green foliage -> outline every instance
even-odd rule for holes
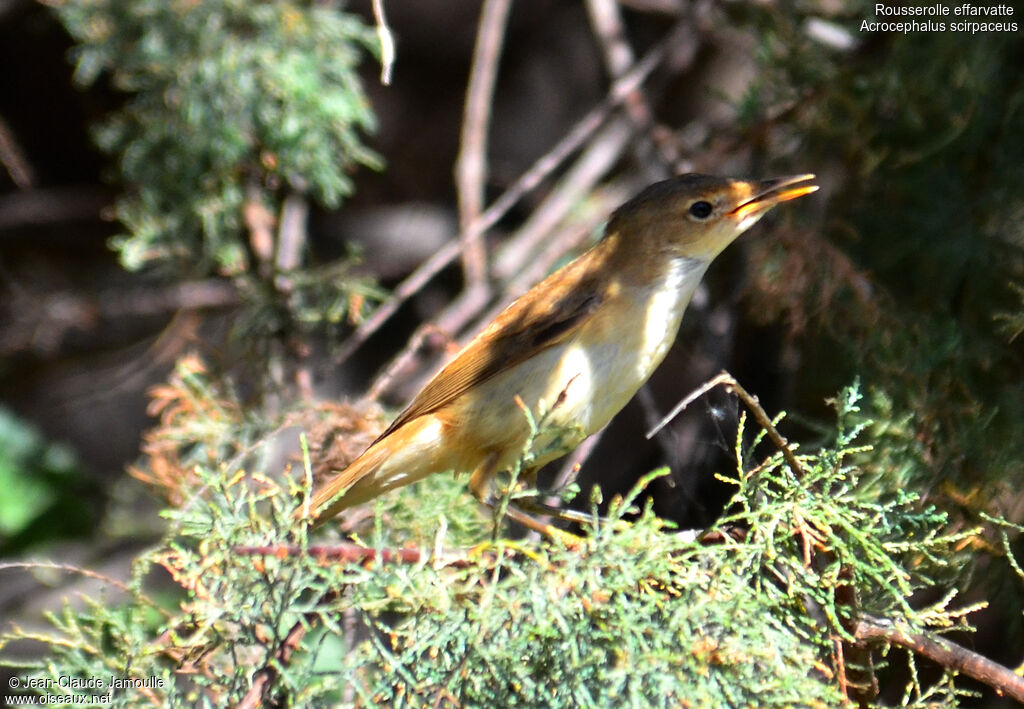
[[[81,470],[72,452],[65,446],[47,441],[37,431],[30,427],[5,408],[0,407],[0,489],[3,493],[0,497],[0,556],[7,556],[32,546],[84,532],[90,525],[90,515],[81,498]]]
[[[279,480],[240,470],[238,459],[220,466],[196,466],[188,503],[167,513],[173,525],[166,539],[138,560],[126,595],[116,604],[97,602],[54,616],[55,632],[35,639],[47,642],[53,656],[33,669],[37,676],[160,678],[161,686],[115,690],[114,706],[139,704],[222,706],[239,702],[262,673],[274,677],[266,700],[306,707],[342,703],[420,706],[453,703],[463,706],[833,706],[841,701],[835,645],[849,639],[852,613],[883,617],[910,630],[965,628],[962,611],[947,610],[951,595],[925,608],[915,607],[916,592],[935,587],[933,571],[959,564],[954,548],[974,533],[945,534],[946,515],[920,505],[912,493],[863,485],[856,460],[865,452],[870,423],[860,416],[857,390],[849,389],[836,400],[839,422],[834,445],[800,457],[799,475],[776,452],[755,466],[740,464],[729,480],[737,489],[728,514],[702,539],[668,528],[647,509],[634,508],[647,478],[626,498],[613,502],[607,520],[593,516],[577,549],[548,541],[489,539],[490,520],[450,476],[434,476],[378,500],[365,540],[370,548],[414,547],[425,551],[420,563],[329,562],[295,521],[295,499],[309,493],[313,473],[308,466]],[[911,682],[904,706],[956,706],[958,691],[946,676],[930,687]],[[184,594],[170,613],[141,591],[156,567],[169,572]],[[744,449],[742,429],[737,439],[737,461],[753,459],[757,442]],[[841,590],[853,587],[856,605],[838,601]]]
[[[114,240],[124,265],[131,270],[153,263],[170,263],[188,271],[237,273],[250,268],[243,209],[263,207],[276,214],[286,193],[307,194],[331,208],[354,189],[349,174],[359,165],[378,166],[379,158],[362,144],[361,132],[373,129],[375,121],[355,71],[363,49],[377,52],[376,37],[358,19],[322,3],[219,0],[196,2],[153,0],[125,3],[108,0],[86,0],[57,4],[58,15],[79,44],[75,51],[77,82],[88,86],[106,72],[115,87],[129,94],[128,102],[95,131],[100,147],[118,157],[121,178],[133,192],[118,202],[117,215],[129,232]]]
[[[828,11],[810,4],[795,12],[775,6],[748,10],[747,22],[759,29],[760,76],[739,106],[746,130],[759,131],[767,124],[779,126],[776,141],[766,147],[766,155],[822,173],[834,196],[821,230],[791,224],[777,243],[754,246],[756,309],[787,320],[804,360],[829,362],[802,373],[795,384],[810,403],[858,374],[885,393],[872,392],[873,416],[899,438],[876,446],[874,463],[909,486],[934,496],[941,483],[952,495],[951,510],[972,497],[971,515],[999,502],[1004,490],[1023,490],[1024,420],[1019,414],[1024,395],[1024,359],[1013,337],[1021,329],[1019,284],[1024,283],[1024,243],[1019,186],[1024,180],[1024,88],[1019,75],[1020,41],[1014,32],[971,35],[955,32],[861,33],[860,22],[875,15],[872,2],[838,4]],[[847,51],[815,41],[806,28],[809,21],[827,20],[848,35],[854,46]],[[897,461],[891,443],[904,451]]]

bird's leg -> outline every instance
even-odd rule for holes
[[[502,501],[497,499],[493,493],[491,483],[496,472],[499,456],[498,452],[491,452],[473,472],[470,478],[469,485],[470,489],[479,502],[495,510],[500,506]],[[574,535],[536,518],[521,509],[514,502],[510,505],[505,505],[504,514],[510,519],[529,529],[570,547],[578,547],[582,539]],[[525,477],[529,477],[530,470]]]
[[[491,506],[488,501],[491,497],[491,484],[497,469],[497,464],[499,457],[499,451],[493,451],[486,456],[472,473],[469,480],[469,488],[478,501],[486,505]]]
[[[578,510],[557,507],[544,501],[546,494],[538,492],[535,496],[518,498],[512,502],[522,510],[537,515],[551,516],[558,519],[583,525],[592,525],[595,520],[595,515]],[[602,523],[607,522],[607,518],[598,516],[597,520]]]

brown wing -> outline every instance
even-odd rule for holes
[[[591,261],[599,257],[596,248],[548,277],[509,306],[428,383],[376,441],[381,440],[399,427],[420,416],[433,412],[453,401],[471,388],[524,361],[539,352],[571,337],[603,301],[606,293],[597,286]]]

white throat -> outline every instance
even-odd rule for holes
[[[647,302],[641,350],[644,355],[638,365],[647,377],[662,360],[675,339],[684,313],[709,264],[703,260],[684,257],[674,257],[661,280],[650,285],[645,297]]]

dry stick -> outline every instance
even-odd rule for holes
[[[279,544],[257,546],[241,545],[232,547],[233,553],[245,556],[273,556],[278,558],[304,556],[327,560],[345,562],[366,562],[375,561],[383,563],[395,562],[409,564],[419,563],[425,558],[423,553],[418,549],[405,548],[394,550],[360,546],[348,542],[334,545],[310,545],[306,546]]]
[[[652,49],[626,76],[614,83],[605,100],[589,112],[546,154],[539,159],[488,208],[468,230],[471,234],[482,233],[491,227],[523,196],[538,185],[599,128],[610,114],[636,86],[640,85],[663,59],[675,34]],[[462,235],[459,239],[447,243],[396,287],[395,291],[362,323],[339,350],[332,360],[334,366],[341,364],[390,318],[406,300],[416,293],[451,262],[460,252],[466,236]]]
[[[601,46],[606,67],[614,79],[620,76],[633,62],[634,54],[627,40],[625,29],[617,0],[586,0],[585,5],[591,25]],[[642,97],[635,93],[627,101],[627,108],[633,117],[637,104],[642,111],[647,108],[642,103]],[[639,97],[640,103],[636,103]]]
[[[383,5],[383,0],[373,0],[372,6],[376,24],[378,37],[381,45],[381,71],[380,80],[381,84],[387,86],[391,85],[393,67],[395,59],[395,45],[393,35],[387,22]]]
[[[607,213],[615,206],[623,202],[627,195],[625,190],[617,186],[590,191],[591,197],[596,203],[593,207],[593,213],[550,235],[543,248],[534,254],[528,254],[528,260],[520,265],[513,278],[509,279],[503,288],[504,294],[512,298],[519,297],[546,276],[560,259],[579,248],[587,238],[606,218]],[[481,322],[490,322],[500,311],[500,305],[480,318]]]
[[[470,551],[468,557],[464,551],[443,553],[435,549],[433,553],[415,548],[381,549],[360,546],[352,543],[342,542],[334,545],[314,545],[302,546],[294,544],[242,545],[232,547],[232,553],[242,556],[265,556],[279,558],[311,557],[325,561],[347,563],[351,562],[414,565],[430,561],[437,568],[467,568],[473,565],[492,563],[498,558],[488,553],[479,553],[474,550]],[[505,550],[510,554],[515,550]]]
[[[0,116],[0,161],[17,187],[21,189],[29,189],[35,184],[35,174],[23,151],[16,140],[13,132],[5,121]]]
[[[265,665],[254,674],[252,684],[246,694],[239,703],[235,705],[235,709],[255,709],[266,706],[267,696],[277,679],[280,673],[277,665],[283,666],[287,665],[295,651],[299,648],[301,642],[309,628],[308,622],[300,621],[294,624],[273,654],[273,660]]]
[[[370,401],[376,401],[387,392],[398,377],[410,367],[413,359],[428,337],[435,335],[443,339],[444,343],[440,348],[447,350],[455,343],[448,334],[439,330],[432,322],[426,322],[419,326],[408,340],[404,349],[392,359],[373,382],[363,398]]]
[[[602,51],[606,69],[611,79],[617,79],[624,74],[635,61],[635,55],[629,43],[618,0],[586,0],[585,4],[590,22]],[[679,159],[678,151],[673,150],[663,141],[658,141],[654,133],[654,115],[641,88],[637,87],[624,101],[627,114],[643,138],[638,147],[638,157],[642,163],[649,164],[651,160],[643,158],[653,156],[657,158],[658,170],[662,176],[670,172]],[[691,63],[695,53],[688,58]],[[679,71],[680,67],[674,67],[675,71]]]
[[[782,454],[787,464],[795,475],[802,478],[805,474],[802,466],[790,448],[786,439],[780,435],[760,404],[758,398],[748,393],[731,374],[724,370],[697,388],[679,403],[645,435],[649,440],[682,411],[686,409],[693,401],[717,386],[722,385],[729,393],[735,393],[752,413],[757,423],[766,433],[769,439]]]
[[[70,221],[99,220],[103,209],[111,202],[110,194],[102,187],[91,185],[74,185],[61,187],[35,187],[12,192],[0,196],[0,238],[6,240],[15,238],[19,227],[57,225]],[[61,238],[66,233],[58,228],[37,233],[36,242],[44,244]],[[0,143],[4,140],[0,127]],[[7,148],[0,145],[0,154]]]
[[[302,254],[308,241],[308,222],[309,202],[300,192],[292,191],[286,197],[281,207],[274,267],[274,287],[285,297],[295,289],[292,272],[301,265]],[[308,355],[310,348],[307,340],[299,335],[282,342],[287,353],[284,361],[291,361],[292,365],[290,375],[302,399],[310,402],[313,398],[313,376]]]
[[[607,424],[587,438],[571,453],[567,456],[565,461],[554,478],[551,490],[560,491],[575,481],[581,468],[596,448],[607,428]],[[550,495],[543,501],[550,506],[558,505],[561,501],[556,495]]]
[[[275,271],[280,272],[287,272],[298,268],[301,263],[302,253],[305,248],[308,237],[308,217],[309,207],[307,199],[301,194],[297,192],[290,192],[284,200],[281,208],[275,257]]]
[[[487,270],[485,247],[481,231],[470,231],[470,227],[480,216],[485,198],[487,141],[498,63],[500,57],[511,0],[486,0],[482,9],[466,97],[460,144],[460,152],[456,161],[455,172],[459,206],[459,224],[462,237],[464,276],[468,289],[486,280]]]
[[[991,687],[999,694],[1006,694],[1018,702],[1024,703],[1024,679],[1013,671],[977,653],[944,638],[926,633],[913,633],[899,628],[886,621],[862,615],[854,627],[854,634],[859,644],[867,645],[875,641],[883,641],[889,644],[905,648],[932,660],[944,668],[964,674]]]
[[[233,709],[255,709],[266,706],[268,695],[280,674],[279,668],[287,665],[295,651],[299,649],[303,638],[319,617],[316,612],[308,612],[292,626],[272,655],[271,660],[254,673],[252,684],[246,694]],[[336,599],[339,595],[337,591],[329,591],[321,597],[317,604],[318,606]]]

